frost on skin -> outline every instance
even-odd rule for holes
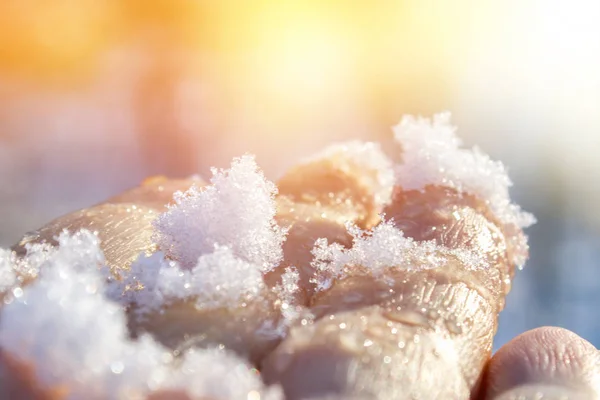
[[[112,281],[110,289],[111,297],[127,303],[135,302],[138,307],[135,312],[142,315],[178,301],[183,301],[189,299],[196,299],[196,309],[211,309],[223,307],[235,307],[245,301],[250,301],[259,297],[264,286],[261,269],[257,266],[235,257],[231,249],[225,246],[217,246],[212,253],[205,254],[200,257],[194,268],[190,270],[181,268],[177,262],[165,259],[163,253],[159,252],[149,257],[142,254],[138,260],[132,264],[131,271],[119,281]]]
[[[345,160],[346,164],[358,166],[361,170],[371,171],[373,174],[362,174],[361,178],[367,180],[374,193],[376,205],[380,207],[390,203],[395,180],[392,162],[383,152],[379,143],[371,142],[351,141],[330,146],[305,161],[306,162],[312,162],[323,159],[330,159]],[[344,167],[343,163],[340,163],[340,167]]]
[[[110,399],[137,398],[158,389],[174,389],[186,391],[194,398],[245,400],[252,391],[260,394],[264,389],[260,380],[248,365],[228,353],[216,349],[198,350],[184,354],[180,359],[174,360],[170,352],[146,335],[133,342],[129,337],[123,308],[105,298],[105,272],[96,265],[104,258],[94,234],[83,232],[72,236],[63,233],[59,239],[60,244],[57,251],[47,257],[38,279],[26,288],[2,309],[0,321],[0,348],[18,361],[32,365],[37,380],[47,388],[64,387],[67,399]],[[271,398],[279,398],[277,390],[269,390]]]
[[[349,250],[336,243],[329,245],[326,239],[318,239],[313,250],[314,259],[312,264],[317,272],[315,282],[319,290],[325,290],[331,286],[333,279],[343,278],[350,268],[356,267],[364,269],[376,277],[384,277],[387,269],[398,268],[418,270],[429,268],[437,268],[446,264],[453,258],[459,259],[465,268],[478,269],[487,267],[486,260],[471,252],[459,249],[451,249],[438,245],[433,241],[423,241],[419,242],[404,236],[403,232],[394,226],[392,221],[384,221],[370,231],[364,231],[349,224],[348,229],[353,237],[353,245]]]
[[[175,204],[157,218],[154,224],[156,231],[155,239],[160,248],[170,257],[180,262],[183,267],[190,269],[195,266],[200,256],[212,252],[216,245],[229,246],[235,257],[260,266],[263,271],[273,270],[281,261],[283,256],[282,244],[285,239],[285,231],[275,223],[276,205],[274,198],[277,192],[276,186],[266,179],[256,164],[253,156],[247,155],[233,160],[230,170],[212,170],[213,174],[210,186],[200,189],[194,186],[185,193],[177,192],[174,196]]]
[[[450,124],[450,113],[441,113],[434,116],[433,120],[405,116],[394,129],[395,139],[403,146],[402,163],[396,167],[397,184],[404,190],[422,189],[427,185],[433,185],[451,187],[460,192],[469,193],[485,201],[498,219],[504,224],[513,224],[521,228],[525,228],[535,223],[534,215],[522,211],[518,205],[511,203],[508,188],[513,185],[502,163],[495,161],[476,147],[472,149],[461,149],[462,142],[455,134],[456,128]]]

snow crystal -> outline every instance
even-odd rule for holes
[[[214,252],[200,257],[196,266],[192,271],[190,284],[196,292],[202,294],[202,303],[197,305],[204,307],[211,307],[217,305],[229,304],[234,305],[239,303],[242,298],[247,299],[257,297],[264,286],[261,271],[256,264],[252,264],[235,257],[230,247],[217,247]]]
[[[68,390],[67,399],[107,399],[138,398],[153,390],[166,389],[180,389],[197,398],[211,397],[217,399],[245,400],[250,393],[262,394],[264,389],[259,378],[247,364],[230,354],[215,349],[197,350],[184,354],[182,359],[174,360],[170,352],[145,335],[136,341],[129,339],[123,308],[104,297],[106,275],[96,266],[104,259],[97,238],[89,232],[82,232],[71,236],[61,233],[58,250],[47,257],[38,279],[23,289],[23,293],[1,309],[0,328],[0,347],[18,361],[32,364],[37,378],[46,387],[62,387]],[[280,391],[268,389],[264,394],[280,399]],[[8,262],[3,251],[3,270]]]
[[[71,247],[67,253],[62,252],[59,247],[44,243],[27,244],[25,257],[17,257],[15,253],[6,249],[0,249],[0,293],[6,293],[20,287],[24,281],[36,278],[49,259],[68,264],[72,263],[74,267],[88,266],[94,264],[101,267],[104,263],[104,256],[97,252],[99,242],[96,235],[84,229],[72,236],[65,230],[56,238],[58,242]]]
[[[383,206],[390,203],[395,180],[394,175],[393,165],[391,161],[383,152],[379,143],[371,142],[351,141],[332,145],[304,161],[311,162],[324,159],[335,159],[339,162],[344,162],[348,164],[339,166],[346,169],[348,165],[357,167],[362,171],[366,170],[370,172],[361,175],[361,178],[367,180],[369,185],[373,190],[375,197],[375,203],[379,206]]]
[[[43,263],[49,263],[54,267],[51,272],[57,268],[57,265],[83,271],[87,271],[91,268],[99,269],[105,266],[105,258],[100,246],[100,240],[97,234],[84,229],[72,234],[65,230],[57,238],[58,245],[51,254],[48,255],[47,260]],[[45,268],[42,263],[42,268],[41,273],[44,273]]]
[[[296,267],[290,265],[285,271],[281,278],[281,283],[277,285],[273,288],[274,293],[278,296],[280,307],[285,323],[289,325],[300,317],[305,311],[302,307],[297,304],[296,295],[299,290],[300,275]]]
[[[127,303],[135,302],[138,306],[137,312],[142,314],[159,309],[170,303],[180,300],[195,299],[197,309],[208,309],[224,307],[236,307],[244,301],[259,298],[264,285],[262,273],[258,265],[249,263],[234,256],[231,248],[224,246],[217,246],[212,253],[205,254],[200,257],[194,268],[190,270],[181,268],[177,262],[167,260],[162,252],[158,252],[149,257],[142,254],[138,260],[132,264],[130,272],[119,281],[113,281],[110,289],[111,297]]]
[[[165,301],[157,287],[160,277],[162,269],[171,268],[179,268],[176,262],[172,261],[166,260],[163,253],[159,251],[149,256],[143,253],[140,254],[137,260],[132,263],[128,271],[124,270],[119,270],[119,276],[115,278],[109,278],[105,292],[107,297],[127,307],[133,303],[145,306],[137,311],[142,314],[158,309],[162,306]],[[183,276],[185,272],[180,270]]]
[[[247,155],[233,160],[230,170],[212,170],[213,174],[210,186],[200,189],[194,186],[184,193],[179,192],[174,195],[175,204],[157,218],[154,224],[157,231],[155,238],[160,248],[186,268],[195,266],[200,256],[212,252],[216,245],[229,246],[235,256],[250,263],[259,265],[263,271],[269,271],[278,265],[283,258],[282,243],[285,238],[285,231],[275,223],[276,205],[274,197],[277,192],[276,186],[266,179],[256,164],[253,156]]]
[[[17,274],[14,267],[16,260],[15,253],[7,249],[0,249],[0,293],[3,293],[13,288],[17,284],[18,280]]]
[[[450,124],[450,113],[442,113],[434,116],[433,120],[405,116],[394,129],[396,141],[400,143],[403,149],[402,157],[404,161],[396,167],[397,184],[405,190],[422,189],[427,185],[436,185],[454,188],[459,192],[469,193],[487,202],[495,215],[503,224],[513,224],[524,229],[536,222],[534,216],[522,211],[518,205],[510,203],[509,188],[512,184],[502,163],[491,159],[476,147],[470,150],[460,148],[462,143],[455,133],[456,128]]]
[[[353,236],[353,248],[347,249],[337,243],[329,244],[327,239],[321,238],[317,240],[312,251],[314,258],[311,264],[317,272],[317,277],[314,281],[317,285],[317,290],[324,290],[330,287],[333,279],[344,277],[347,272],[347,268],[356,267],[364,268],[375,276],[381,276],[390,268],[421,269],[438,268],[449,262],[451,258],[459,259],[465,268],[478,269],[487,267],[486,260],[474,253],[463,249],[451,249],[438,245],[433,241],[423,241],[419,242],[405,236],[401,230],[394,226],[393,221],[384,221],[369,231],[364,231],[353,225],[348,226],[349,233]]]
[[[125,316],[119,307],[105,300],[102,293],[104,278],[93,264],[83,268],[86,261],[103,258],[101,251],[96,247],[95,252],[82,241],[61,235],[59,251],[47,260],[40,278],[25,289],[24,294],[3,308],[0,321],[0,346],[14,357],[24,362],[31,362],[35,365],[37,377],[42,384],[50,386],[74,382],[69,398],[94,398],[89,393],[97,393],[98,397],[117,398],[131,388],[143,386],[153,367],[153,357],[160,361],[160,356],[153,353],[147,341],[141,341],[138,348],[128,345]],[[116,362],[124,366],[121,374],[112,373],[111,365]],[[116,391],[111,397],[107,391]]]
[[[280,387],[270,387],[263,391],[262,384],[258,371],[250,367],[232,354],[216,349],[208,349],[204,350],[190,350],[179,368],[182,373],[174,377],[169,385],[174,387],[188,388],[187,392],[196,398],[233,399],[247,400],[252,399],[274,400],[283,399],[283,394]]]

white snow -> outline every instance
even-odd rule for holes
[[[96,236],[89,232],[83,231],[73,235],[61,234],[59,238],[60,245],[55,252],[48,253],[37,280],[24,288],[20,294],[2,308],[0,316],[0,347],[18,361],[32,364],[38,381],[47,387],[60,386],[68,389],[67,399],[109,399],[138,398],[151,391],[161,389],[182,389],[197,399],[208,396],[217,399],[245,400],[253,393],[276,399],[282,394],[276,389],[265,391],[260,379],[250,366],[230,354],[217,349],[197,350],[183,355],[182,359],[174,360],[170,352],[146,335],[135,341],[129,340],[123,308],[105,297],[106,270],[102,268],[103,256]],[[4,258],[3,269],[8,262]]]
[[[463,149],[450,120],[450,113],[442,113],[434,116],[432,120],[407,116],[394,129],[395,139],[402,147],[402,160],[395,168],[395,183],[404,190],[424,190],[427,185],[443,186],[456,189],[460,193],[470,193],[485,202],[501,223],[524,228],[536,222],[534,216],[522,211],[519,206],[510,202],[509,189],[512,184],[502,163],[492,160],[477,148]],[[342,277],[353,267],[362,267],[376,276],[382,276],[388,268],[397,267],[412,269],[435,268],[446,264],[451,258],[458,259],[465,268],[474,270],[489,267],[485,256],[466,249],[452,249],[438,245],[433,241],[418,242],[404,236],[403,232],[394,226],[392,221],[384,221],[370,231],[362,231],[353,225],[348,225],[349,232],[353,237],[353,246],[349,250],[336,243],[330,244],[323,237],[317,240],[313,249],[314,258],[312,264],[318,273],[314,281],[320,291],[328,288],[334,279]],[[512,241],[517,251],[512,261],[521,266],[526,259],[527,239],[525,235],[517,235],[506,239]]]
[[[353,225],[348,225],[348,231],[353,237],[353,246],[347,249],[337,243],[329,244],[327,239],[321,238],[316,241],[313,251],[314,258],[312,264],[317,272],[315,281],[318,290],[325,290],[331,286],[332,280],[344,277],[354,267],[363,267],[374,276],[381,277],[391,268],[398,268],[418,270],[442,267],[452,259],[459,259],[465,268],[476,270],[487,266],[486,260],[474,253],[467,250],[453,249],[438,245],[433,241],[423,241],[419,242],[404,236],[403,232],[394,226],[393,221],[384,221],[371,230],[364,231]]]
[[[124,275],[121,281],[112,281],[109,289],[110,297],[126,304],[137,303],[136,313],[143,315],[180,300],[195,300],[197,309],[232,308],[239,307],[242,303],[260,298],[264,285],[263,277],[260,267],[235,257],[228,246],[217,246],[213,252],[200,256],[195,267],[191,270],[180,267],[178,263],[165,258],[163,252],[158,252],[148,257],[142,254],[132,265],[130,272]],[[126,288],[139,288],[132,291],[126,291]]]
[[[244,302],[259,298],[265,287],[262,274],[279,265],[283,257],[282,245],[287,232],[275,223],[276,204],[274,198],[277,192],[275,185],[266,179],[256,164],[253,156],[247,155],[234,159],[229,170],[213,170],[211,185],[201,189],[194,186],[186,192],[175,193],[175,203],[155,221],[155,238],[161,251],[150,257],[141,256],[132,266],[130,273],[119,282],[112,282],[111,297],[118,297],[125,287],[140,287],[138,291],[129,293],[124,300],[137,303],[141,313],[159,308],[166,303],[188,299],[195,300],[197,308],[237,307]]]
[[[282,314],[284,318],[284,323],[290,325],[303,315],[307,314],[307,310],[298,305],[295,297],[300,288],[299,285],[300,275],[296,267],[291,266],[286,268],[281,278],[281,283],[277,285],[273,288],[274,293],[278,296],[280,308]]]
[[[177,388],[184,388],[195,399],[252,400],[280,400],[284,398],[282,390],[279,386],[272,386],[265,388],[260,378],[259,372],[232,354],[219,349],[214,348],[202,350],[195,349],[188,352],[177,370],[177,374],[173,374],[166,386]]]
[[[191,269],[196,265],[200,256],[212,252],[217,244],[230,247],[234,256],[250,263],[258,265],[264,271],[272,270],[279,264],[283,256],[282,244],[285,239],[286,231],[277,226],[275,221],[276,205],[274,197],[277,192],[276,186],[266,179],[256,164],[253,156],[246,155],[233,160],[230,170],[212,170],[213,174],[210,186],[200,189],[194,186],[185,193],[177,192],[174,197],[175,203],[155,221],[156,234],[155,239],[160,248],[170,257],[178,261],[185,268]]]
[[[47,260],[58,251],[55,247],[45,243],[26,244],[26,256],[17,258],[16,254],[8,249],[0,249],[0,293],[7,295],[5,301],[11,301],[12,296],[9,291],[20,288],[24,281],[37,277]],[[98,240],[95,236],[88,232],[82,232],[77,234],[83,239],[91,241]],[[70,237],[68,233],[64,232],[56,239],[60,242],[68,241]]]
[[[11,251],[0,249],[0,292],[9,293],[0,312],[0,347],[18,360],[34,364],[36,377],[45,386],[68,385],[68,399],[116,399],[141,396],[158,389],[182,389],[195,398],[209,397],[217,399],[283,398],[278,388],[265,388],[257,374],[246,363],[219,349],[193,349],[175,360],[168,350],[148,336],[133,340],[129,338],[123,304],[138,304],[140,314],[157,310],[174,301],[194,299],[198,308],[236,307],[244,302],[261,299],[265,289],[263,274],[277,267],[283,259],[282,245],[287,232],[275,223],[277,189],[260,171],[252,155],[234,159],[229,170],[214,170],[210,186],[176,193],[173,205],[155,220],[155,239],[161,251],[149,256],[143,255],[117,278],[109,272],[96,234],[86,231],[60,234],[56,249],[44,244],[28,246],[25,258],[20,259]],[[431,120],[406,116],[395,129],[395,138],[403,147],[403,162],[394,168],[376,143],[351,142],[329,147],[311,159],[336,158],[349,168],[370,171],[364,177],[374,189],[377,205],[389,204],[394,183],[406,190],[422,190],[428,185],[446,186],[482,198],[502,223],[526,228],[536,220],[510,201],[508,190],[512,184],[502,164],[492,160],[478,149],[463,149],[447,114],[438,114]],[[353,225],[346,226],[354,240],[350,250],[321,238],[315,244],[313,265],[319,290],[327,289],[333,280],[345,276],[353,266],[379,277],[385,277],[390,268],[420,269],[440,267],[457,258],[468,269],[487,268],[486,258],[465,249],[450,249],[431,241],[419,242],[407,237],[390,221],[384,221],[368,232]],[[275,289],[282,313],[288,324],[300,317],[305,310],[295,304],[295,295],[299,289],[299,273],[295,267],[288,267]],[[22,280],[37,277],[34,282],[21,288]]]
[[[332,145],[303,161],[307,163],[325,159],[335,159],[339,167],[352,170],[356,168],[366,173],[362,173],[360,177],[368,182],[369,187],[373,190],[376,205],[380,207],[390,203],[393,189],[395,182],[393,163],[383,152],[379,143],[372,142],[351,141]]]
[[[17,274],[14,267],[16,260],[15,253],[7,249],[0,249],[0,293],[4,293],[11,289],[18,283],[18,279]]]
[[[402,162],[396,168],[397,184],[405,190],[423,189],[428,185],[445,186],[474,195],[489,205],[491,210],[502,223],[516,225],[522,229],[536,223],[533,215],[522,211],[518,205],[511,203],[508,189],[512,184],[502,163],[495,161],[476,147],[472,149],[461,149],[462,141],[455,135],[456,129],[450,122],[450,113],[440,113],[430,119],[405,116],[394,129],[395,139],[403,147]]]

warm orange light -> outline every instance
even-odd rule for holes
[[[335,91],[338,95],[344,84],[351,84],[347,78],[356,68],[342,27],[334,21],[329,21],[325,18],[318,18],[318,9],[308,9],[301,10],[272,10],[256,22],[260,29],[259,42],[253,57],[258,78],[269,96],[273,96],[276,101],[283,102],[290,106],[317,104],[324,97],[329,97]]]

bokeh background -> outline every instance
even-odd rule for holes
[[[276,179],[296,160],[335,140],[358,138],[390,141],[392,127],[405,113],[428,115],[449,109],[466,145],[477,145],[506,164],[515,183],[513,196],[540,220],[530,231],[532,251],[530,263],[518,275],[501,320],[496,347],[522,331],[548,323],[572,329],[600,346],[600,231],[600,9],[598,0],[439,1],[423,0],[264,1],[239,0],[1,0],[0,5],[0,245],[9,246],[23,234],[60,215],[100,201],[139,182],[148,175],[186,176],[196,172],[208,177],[210,166],[227,166],[232,157],[252,151],[271,179]]]

